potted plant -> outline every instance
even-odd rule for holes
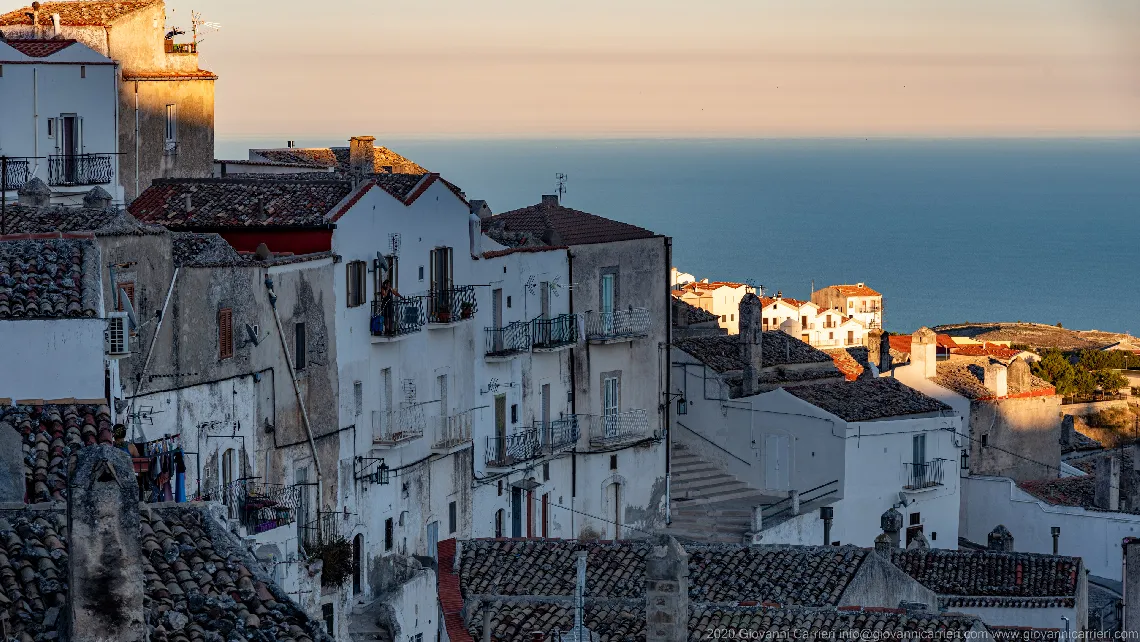
[[[460,310],[462,319],[468,319],[472,317],[473,311],[473,306],[471,302],[463,301]]]
[[[450,309],[444,308],[439,310],[437,314],[437,319],[439,323],[451,323],[451,316]]]

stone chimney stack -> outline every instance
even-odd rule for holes
[[[541,200],[541,204],[545,206],[559,206],[559,195],[547,195],[542,195]]]
[[[1008,396],[1008,368],[1003,364],[996,361],[992,361],[986,365],[984,375],[984,384],[988,391],[994,396],[999,398]]]
[[[493,213],[486,201],[481,199],[474,199],[470,201],[470,211],[482,220],[490,217]]]
[[[1094,504],[1099,508],[1111,511],[1119,511],[1120,487],[1120,459],[1108,454],[1100,457],[1096,460],[1094,486]]]
[[[374,145],[375,137],[371,136],[353,136],[349,142],[349,164],[351,172],[358,176],[375,173],[375,164]]]
[[[903,516],[893,507],[881,515],[881,528],[883,532],[889,539],[892,550],[899,548],[901,540],[901,533],[903,526]]]
[[[0,422],[0,503],[23,503],[25,498],[26,490],[21,434],[10,423]]]
[[[83,201],[84,207],[92,209],[100,209],[104,210],[110,208],[113,198],[108,192],[99,186],[95,186],[84,195]]]
[[[65,638],[73,642],[139,642],[148,639],[143,602],[144,577],[139,531],[140,527],[138,491],[130,455],[107,444],[80,448],[75,468],[70,473],[67,506],[68,531],[70,544],[68,567],[69,596]]]
[[[758,377],[762,367],[762,351],[763,337],[761,323],[762,305],[760,299],[754,294],[750,293],[742,297],[739,306],[739,338],[742,348],[742,357],[744,361],[742,392],[743,396],[751,396],[759,393]]]
[[[890,536],[884,532],[877,536],[874,541],[874,550],[888,559],[890,559],[892,552],[896,547]]]
[[[1020,393],[1029,390],[1031,386],[1030,371],[1030,367],[1026,361],[1020,357],[1016,357],[1009,365],[1007,379],[1009,389],[1015,393]]]
[[[688,596],[689,584],[688,554],[673,537],[665,535],[655,540],[646,560],[646,642],[687,642],[689,610]]]
[[[29,180],[17,191],[18,197],[19,205],[42,207],[50,204],[51,190],[39,177],[34,177]]]
[[[1122,639],[1135,639],[1140,636],[1140,538],[1129,537],[1124,539],[1122,543],[1123,555],[1123,586],[1124,596],[1121,628],[1123,633]]]
[[[988,535],[988,539],[987,546],[989,550],[1003,552],[1014,552],[1014,539],[1012,535],[1005,526],[998,524]]]
[[[911,365],[917,368],[920,373],[927,379],[937,377],[937,336],[935,332],[926,327],[922,327],[912,335],[910,358]]]

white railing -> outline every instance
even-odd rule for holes
[[[595,447],[612,445],[644,439],[652,436],[645,410],[637,409],[614,414],[596,415],[591,417],[590,424],[590,445]]]
[[[458,414],[436,417],[436,434],[433,439],[433,449],[450,449],[472,441],[473,410],[469,410]]]
[[[650,322],[649,310],[645,308],[632,308],[624,311],[604,312],[586,312],[586,334],[588,339],[597,340],[646,335],[648,331]]]
[[[424,433],[425,419],[422,404],[385,411],[372,411],[374,443],[379,444],[397,444],[422,437]]]

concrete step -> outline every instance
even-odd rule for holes
[[[708,468],[706,469],[685,471],[679,474],[674,472],[671,483],[674,487],[678,484],[689,484],[709,479],[724,479],[738,481],[735,477],[728,475],[721,471],[714,468]]]
[[[751,509],[722,509],[714,508],[716,504],[708,504],[688,507],[675,505],[671,507],[671,514],[675,517],[679,515],[698,517],[702,519],[721,519],[735,521],[750,521],[751,517]]]
[[[680,495],[675,496],[673,506],[680,508],[738,500],[745,500],[754,501],[756,505],[766,504],[772,501],[771,497],[762,494],[753,489],[745,487],[744,489],[730,492],[724,492],[714,495],[696,496],[690,499],[680,499]]]
[[[723,472],[716,466],[707,462],[698,461],[683,463],[675,463],[671,464],[671,473],[675,477],[699,473],[707,471],[712,471]]]
[[[744,489],[752,490],[745,484],[731,477],[720,476],[672,484],[673,492],[686,495],[694,495],[709,496],[722,493],[729,493]]]

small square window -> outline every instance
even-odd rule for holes
[[[909,515],[909,525],[913,526],[921,524],[920,512],[916,512]]]

